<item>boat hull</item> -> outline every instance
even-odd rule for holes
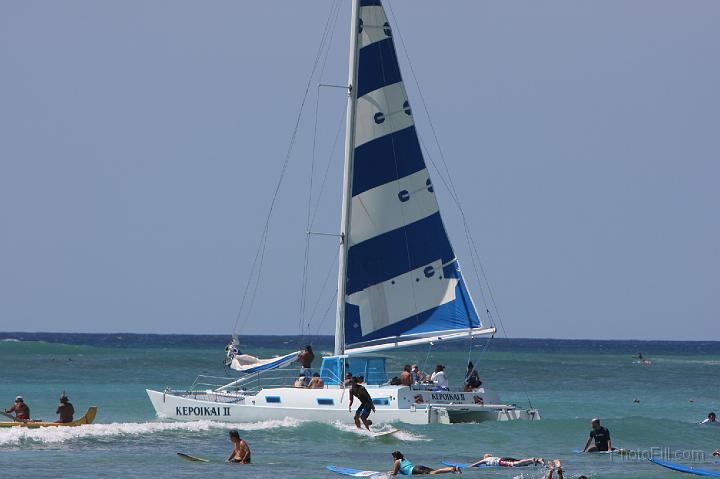
[[[305,421],[353,423],[354,412],[348,406],[347,389],[305,389],[280,388],[260,391],[257,395],[244,396],[219,393],[211,391],[183,392],[166,392],[146,390],[158,417],[184,421],[208,420],[230,422],[250,422],[291,418]],[[487,405],[448,403],[444,404],[423,403],[417,404],[402,401],[407,392],[399,388],[369,389],[376,402],[376,409],[370,417],[376,423],[436,424],[441,423],[499,421],[519,419],[533,420],[541,418],[536,410],[525,410],[509,405]],[[418,391],[409,391],[416,396]],[[353,409],[359,405],[356,400]]]
[[[97,412],[97,406],[91,406],[82,417],[74,421],[66,423],[60,423],[40,421],[22,421],[0,422],[0,427],[24,427],[29,428],[52,427],[74,427],[87,424],[91,424],[95,419]]]

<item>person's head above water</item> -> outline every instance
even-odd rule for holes
[[[404,459],[404,455],[399,451],[393,451],[391,454],[394,459],[397,460],[402,460]]]
[[[237,430],[234,429],[229,431],[229,436],[231,441],[235,442],[239,442],[241,440],[238,430]]]
[[[716,416],[715,412],[710,412],[708,415],[708,419],[710,419],[710,421],[714,421],[716,420]]]
[[[591,421],[591,425],[593,429],[598,429],[600,426],[600,420],[597,418],[593,418]]]

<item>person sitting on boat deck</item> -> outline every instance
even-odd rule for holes
[[[24,401],[23,396],[17,396],[14,405],[4,411],[6,414],[15,413],[15,419],[18,421],[26,421],[30,419],[30,409]]]
[[[700,424],[706,424],[710,423],[715,424],[720,424],[716,420],[716,415],[714,412],[710,412],[707,417],[707,418],[700,422]]]
[[[73,405],[69,402],[69,398],[63,393],[60,397],[60,403],[56,411],[60,418],[55,423],[68,423],[73,421],[74,411]]]
[[[445,366],[439,363],[431,376],[431,381],[436,387],[432,389],[443,390],[447,390],[449,387],[449,382],[446,374],[444,370]]]
[[[412,374],[410,365],[405,365],[399,377],[400,384],[406,386],[412,386],[415,382]]]
[[[592,429],[583,451],[584,452],[588,452],[609,451],[613,450],[611,443],[610,433],[608,429],[600,425],[600,420],[597,418],[593,418],[591,422]],[[594,446],[590,446],[591,442],[594,440],[595,444]]]
[[[548,470],[545,479],[553,479],[554,472],[557,472],[557,479],[564,479],[564,475],[561,463],[559,459],[555,459],[548,464]],[[589,479],[584,475],[580,475],[577,479]]]
[[[479,377],[479,375],[472,362],[469,360],[467,367],[467,371],[465,376],[464,389],[465,392],[469,392],[481,386],[482,382]]]
[[[361,385],[360,377],[353,377],[353,384],[350,389],[349,396],[350,398],[348,411],[351,411],[354,398],[357,397],[361,405],[357,409],[354,417],[354,421],[357,428],[362,428],[361,424],[361,420],[367,430],[370,430],[370,425],[373,423],[368,418],[371,412],[375,412],[375,407],[371,397],[365,387]]]
[[[293,383],[293,387],[298,388],[306,388],[307,386],[305,373],[301,372],[298,377]]]
[[[301,363],[301,373],[305,373],[308,378],[311,373],[311,367],[315,357],[314,353],[312,349],[311,345],[306,345],[303,351],[300,352],[297,357],[297,362]]]
[[[399,474],[406,475],[430,475],[446,473],[456,473],[461,474],[460,468],[455,466],[433,469],[426,466],[418,465],[414,465],[408,460],[404,456],[400,451],[395,451],[391,453],[393,458],[393,469],[389,471],[390,475],[395,476]]]
[[[416,363],[411,366],[411,373],[413,377],[415,383],[419,383],[422,382],[424,375],[419,369]]]
[[[240,438],[238,430],[231,430],[229,433],[230,440],[233,445],[233,449],[226,462],[232,463],[247,464],[251,464],[251,451],[249,446],[246,441]]]
[[[534,458],[517,459],[509,457],[498,457],[491,454],[485,454],[482,459],[469,465],[468,467],[476,467],[481,465],[507,467],[520,467],[535,464],[539,464],[544,465],[544,460],[541,458],[532,457]]]
[[[316,373],[313,373],[312,377],[307,387],[313,389],[313,388],[318,389],[324,388],[324,382],[321,378],[319,373],[315,372]]]

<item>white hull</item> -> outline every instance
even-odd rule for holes
[[[353,423],[354,413],[348,410],[348,390],[343,388],[331,388],[319,389],[274,388],[261,390],[256,394],[226,393],[210,391],[184,392],[165,392],[146,390],[158,417],[185,421],[208,420],[232,422],[250,422],[291,418],[308,421]],[[497,396],[483,389],[469,393],[420,391],[401,386],[369,386],[368,390],[376,403],[376,410],[369,418],[376,423],[387,423],[400,422],[412,424],[501,421],[520,419],[529,420],[541,419],[537,410],[524,410],[511,405],[496,404]],[[477,404],[477,397],[483,397],[483,404]],[[355,401],[353,409],[360,405]],[[434,396],[438,402],[431,402]],[[493,399],[493,404],[486,402]]]

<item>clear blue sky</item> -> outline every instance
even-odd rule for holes
[[[222,333],[230,331],[331,2],[69,1],[0,1],[0,330],[36,331]],[[392,6],[483,260],[510,337],[681,339],[719,339],[720,292],[720,3],[713,1],[454,1],[392,0]],[[252,317],[244,322],[243,333],[297,333],[315,100],[313,89],[273,220],[261,286]],[[319,293],[336,246],[333,237],[312,239],[309,308],[322,298],[310,330],[331,333],[333,317],[320,321],[335,283]],[[324,170],[344,105],[340,89],[321,92],[317,170]],[[315,230],[338,231],[341,149],[334,154]],[[330,84],[346,82],[348,10],[342,10],[323,79]],[[446,191],[439,190],[440,202],[458,255],[474,285],[462,226]],[[434,142],[403,53],[404,74],[424,143]]]

